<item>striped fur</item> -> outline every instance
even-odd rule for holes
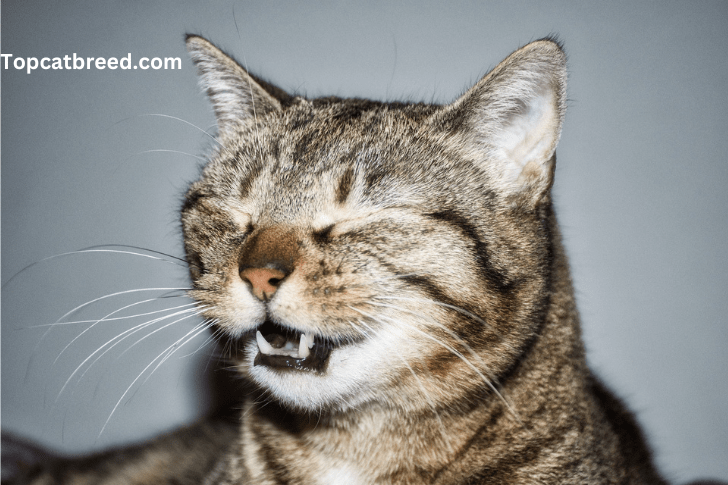
[[[240,442],[229,455],[218,483],[352,483],[661,483],[635,421],[586,368],[570,279],[550,198],[556,147],[565,110],[566,69],[563,50],[552,40],[538,41],[519,49],[450,106],[387,103],[353,99],[292,97],[257,82],[222,52],[202,38],[190,36],[187,44],[218,115],[220,141],[200,180],[192,184],[182,216],[188,258],[199,265],[193,269],[194,296],[209,309],[207,314],[240,350],[234,361],[241,374],[258,386],[258,395],[246,403]],[[294,370],[254,363],[259,348],[252,334],[267,321],[299,333],[312,334],[331,349],[324,369]],[[250,283],[239,276],[242,261],[254,252],[268,258],[257,265],[291,263],[271,298],[263,302],[251,294]]]
[[[168,456],[173,443],[194,443],[171,462],[201,464],[196,474],[185,474],[162,458],[151,483],[172,483],[249,484],[662,484],[637,423],[620,402],[595,378],[586,365],[574,295],[550,195],[558,140],[566,104],[566,63],[561,46],[547,38],[520,48],[451,105],[380,103],[369,100],[295,97],[247,73],[240,65],[202,37],[188,36],[187,45],[218,118],[218,140],[199,180],[191,184],[180,216],[193,286],[191,293],[224,340],[233,367],[256,388],[245,401],[237,431],[210,432],[210,424],[168,436],[144,449],[143,461],[128,460],[108,473],[108,482],[145,483],[144,460]],[[301,348],[281,358],[267,350],[301,339]],[[67,483],[103,482],[79,469]],[[303,345],[312,337],[309,355]]]

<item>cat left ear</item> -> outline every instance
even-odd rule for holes
[[[201,86],[205,89],[213,104],[217,120],[219,132],[223,133],[240,124],[257,116],[262,116],[270,112],[281,110],[281,102],[269,92],[266,88],[280,96],[289,96],[281,90],[264,82],[255,79],[233,59],[204,38],[189,34],[186,38],[186,47],[193,61],[197,67]]]
[[[487,174],[496,191],[518,204],[535,205],[548,193],[552,184],[555,165],[555,150],[560,134],[566,106],[566,56],[557,42],[547,39],[531,43],[513,53],[457,100],[436,114],[433,121],[443,129],[455,135],[465,146],[466,151]]]

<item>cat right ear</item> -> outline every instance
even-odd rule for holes
[[[281,90],[256,79],[252,76],[234,60],[206,39],[195,35],[186,35],[186,47],[194,63],[197,67],[201,85],[206,91],[213,104],[217,120],[219,133],[223,133],[232,130],[236,126],[247,121],[274,111],[282,110],[281,101],[268,92],[266,88],[275,93],[279,98],[289,96]]]
[[[455,142],[488,176],[490,186],[513,203],[533,207],[548,194],[553,181],[555,152],[566,107],[566,55],[554,40],[544,39],[526,45],[509,56],[456,101],[440,110],[432,120],[441,129],[453,135]]]

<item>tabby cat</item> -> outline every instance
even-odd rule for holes
[[[322,484],[663,484],[635,419],[587,368],[570,275],[549,193],[554,179],[555,153],[566,106],[566,58],[560,46],[550,38],[533,42],[513,53],[453,103],[446,106],[293,96],[251,74],[207,40],[190,34],[186,43],[216,113],[219,134],[201,178],[189,187],[181,212],[185,249],[193,286],[190,293],[223,340],[233,366],[253,387],[234,426],[221,421],[206,422],[160,438],[150,444],[77,461],[46,460],[44,468],[25,467],[25,479],[31,483]]]

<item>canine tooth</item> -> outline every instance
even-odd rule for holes
[[[262,335],[260,331],[256,331],[256,339],[259,349],[261,353],[269,355],[274,353],[274,349],[265,339]]]
[[[306,334],[307,339],[308,341],[307,345],[310,350],[313,347],[314,343],[314,337],[315,336]]]
[[[305,334],[301,334],[298,352],[298,358],[307,358],[309,355],[308,339],[306,335]]]

